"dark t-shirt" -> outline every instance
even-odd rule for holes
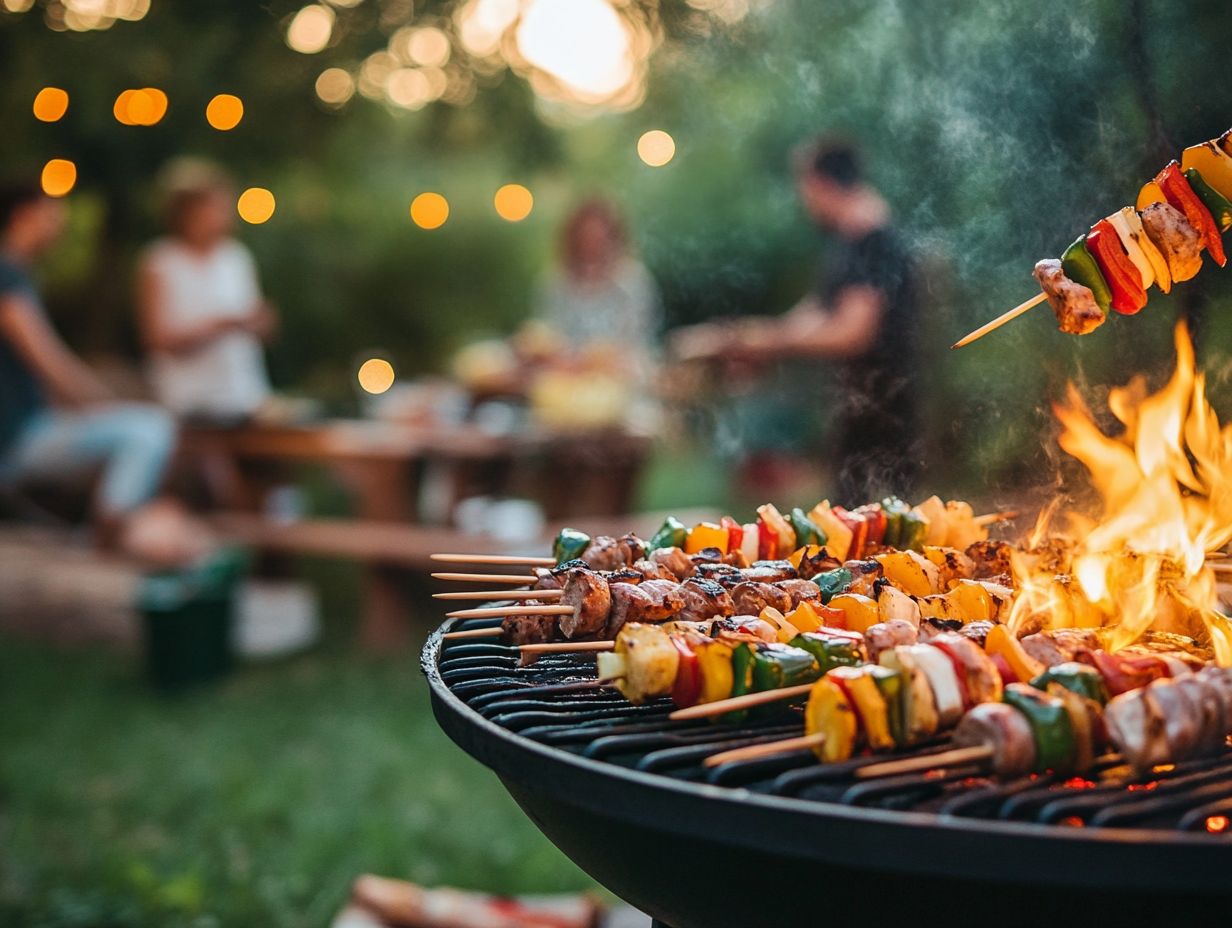
[[[7,340],[0,335],[0,458],[4,455],[27,422],[46,404],[41,384]],[[0,255],[0,301],[9,296],[24,296],[38,306],[37,286],[23,267]],[[7,311],[0,302],[0,312]]]
[[[917,384],[915,354],[917,315],[917,296],[911,255],[891,228],[877,229],[852,242],[844,240],[823,266],[818,291],[824,303],[832,306],[844,288],[864,285],[881,291],[885,300],[879,330],[868,352],[840,364],[839,419],[844,489],[849,493],[908,492],[919,465],[915,393]]]

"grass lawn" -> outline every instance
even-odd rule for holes
[[[499,891],[564,891],[587,887],[589,880],[540,835],[488,772],[452,745],[436,726],[414,655],[376,662],[352,655],[344,645],[272,666],[244,668],[220,688],[168,700],[144,688],[132,656],[94,650],[69,652],[0,636],[0,924],[54,926],[324,926],[343,901],[350,881],[361,871]]]

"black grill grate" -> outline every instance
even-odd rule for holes
[[[976,768],[954,768],[874,780],[859,780],[853,775],[860,766],[886,758],[866,757],[839,764],[819,765],[807,750],[705,769],[703,759],[725,750],[800,734],[800,721],[785,715],[734,726],[701,721],[671,722],[667,717],[672,708],[667,699],[634,707],[613,690],[597,688],[594,655],[546,655],[530,666],[520,666],[516,649],[493,643],[462,640],[446,643],[438,665],[442,681],[461,701],[494,724],[541,744],[622,767],[673,778],[793,798],[860,807],[935,813],[950,817],[1036,823],[1065,827],[1093,826],[1190,831],[1232,834],[1232,750],[1216,758],[1159,768],[1148,781],[1130,779],[1126,770],[1108,759],[1086,778],[1031,777],[1003,783],[981,776]],[[945,750],[946,742],[921,747],[922,752]],[[481,628],[492,623],[474,622],[460,627]]]

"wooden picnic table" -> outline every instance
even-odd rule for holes
[[[445,543],[458,542],[458,533],[444,524],[458,500],[473,494],[514,495],[539,501],[551,523],[574,516],[609,517],[627,513],[651,440],[625,431],[571,432],[531,430],[512,435],[494,435],[472,426],[421,426],[361,420],[332,420],[308,425],[251,424],[235,428],[191,426],[183,431],[182,452],[190,457],[225,462],[223,479],[215,486],[225,513],[247,515],[247,519],[220,519],[221,527],[239,540],[276,550],[335,555],[359,560],[364,570],[365,602],[360,638],[367,646],[380,647],[405,638],[409,610],[400,573],[410,568],[426,573],[434,537]],[[268,490],[287,480],[287,467],[296,464],[319,464],[337,477],[352,494],[354,520],[315,520],[298,530],[259,525]],[[357,544],[366,527],[404,525],[413,532],[369,532],[374,537],[394,543],[414,538],[413,550],[381,557],[378,544]],[[445,499],[436,498],[426,518],[421,504],[428,470],[435,469],[434,491],[445,486]],[[479,539],[471,549],[508,550],[510,546]]]

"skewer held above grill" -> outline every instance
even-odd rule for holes
[[[673,711],[668,718],[674,721],[704,718],[807,695],[813,687],[812,682],[795,686],[769,690],[691,706]]]
[[[520,606],[492,607],[451,611],[446,615],[451,618],[480,618],[503,617],[513,615],[572,615],[575,611],[574,606],[558,605],[524,605]]]
[[[432,560],[447,563],[507,565],[552,567],[556,565],[556,559],[551,557],[455,553],[435,553],[430,556]]]

